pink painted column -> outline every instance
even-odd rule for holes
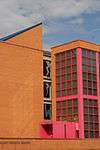
[[[81,48],[77,48],[76,52],[77,54],[77,79],[78,83],[77,81],[78,85],[78,108],[79,122],[79,138],[82,138],[83,140],[84,136],[84,117],[83,102],[83,88],[82,73],[82,49]]]
[[[100,53],[96,52],[96,65],[97,73],[96,71],[97,75],[97,90],[98,104],[98,114],[99,128],[99,138],[100,136],[100,86],[99,75],[100,77],[99,72],[99,54]]]

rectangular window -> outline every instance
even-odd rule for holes
[[[71,121],[76,122],[78,121],[78,100],[76,99],[69,99],[71,100],[66,100],[58,102],[56,102],[56,111],[57,109],[56,113],[56,117],[57,121],[65,121],[63,120],[67,121]]]
[[[96,100],[92,99],[84,99],[84,132],[85,138],[96,138],[94,137],[98,138],[99,136],[99,132],[98,117],[98,111],[97,100],[95,99]]]
[[[96,52],[92,51],[93,50],[83,49],[82,52],[82,62],[83,66],[82,64],[83,76],[83,94],[88,95],[92,95],[96,96],[97,94],[97,80],[96,65]]]
[[[51,104],[44,104],[44,119],[49,120],[51,119]]]

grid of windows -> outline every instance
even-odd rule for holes
[[[98,138],[99,136],[99,132],[98,117],[98,109],[97,100],[96,99],[92,100],[94,99],[84,99],[84,130],[85,138]]]
[[[58,97],[62,97],[64,96],[77,94],[77,71],[76,56],[76,50],[74,49],[75,50],[70,50],[57,54],[56,55],[56,96]]]
[[[97,95],[97,79],[96,74],[97,76],[96,71],[96,52],[88,50],[83,49],[82,52],[82,61],[83,77],[83,94],[88,95]]]
[[[69,99],[71,100],[66,100],[58,102],[56,102],[56,117],[57,121],[62,121],[77,122],[78,120],[78,100],[76,99]]]

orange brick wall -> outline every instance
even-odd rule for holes
[[[17,44],[25,46],[32,47],[38,49],[42,49],[42,25],[38,25],[40,26],[33,27],[32,29],[28,30],[27,31],[20,34],[6,41],[8,42]]]
[[[0,42],[0,94],[0,137],[30,137],[38,137],[39,135],[39,124],[40,122],[43,118],[43,68],[43,52],[41,51],[37,51],[33,49],[33,50],[29,48],[18,46]],[[42,47],[38,45],[41,45],[42,41],[37,45],[41,48]]]

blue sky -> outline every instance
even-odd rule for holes
[[[50,49],[50,46],[54,46],[63,43],[71,41],[77,39],[81,39],[86,40],[100,44],[100,0],[0,0],[0,37],[11,34],[11,33],[16,32],[22,29],[30,26],[40,22],[43,22],[44,31],[43,34],[43,47],[46,49]]]

